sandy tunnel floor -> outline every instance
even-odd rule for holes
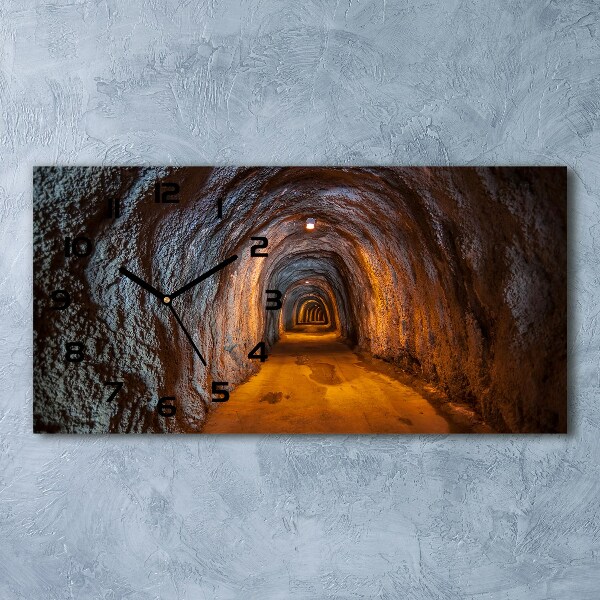
[[[259,372],[233,391],[228,402],[217,406],[208,416],[203,433],[453,433],[470,431],[469,427],[454,421],[448,415],[444,415],[419,393],[390,375],[387,368],[378,369],[376,360],[366,363],[333,333],[315,333],[313,327],[312,332],[288,333],[272,348],[270,356]]]

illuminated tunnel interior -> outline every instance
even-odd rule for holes
[[[417,390],[436,389],[433,416],[454,402],[468,409],[472,423],[463,423],[461,431],[472,431],[475,422],[494,431],[556,431],[566,428],[564,359],[567,346],[561,329],[567,316],[564,284],[566,248],[552,242],[565,236],[566,208],[560,190],[564,183],[564,171],[548,170],[543,177],[529,169],[443,168],[134,168],[46,169],[36,180],[36,198],[44,216],[35,235],[74,236],[94,232],[94,253],[50,282],[54,258],[36,255],[36,290],[71,286],[85,297],[85,316],[75,320],[63,311],[51,322],[38,317],[40,331],[49,339],[55,334],[90,341],[98,368],[53,381],[54,396],[68,399],[47,401],[35,414],[42,429],[68,431],[199,432],[221,413],[235,409],[236,391],[252,381],[251,376],[290,353],[290,365],[307,374],[306,398],[330,401],[338,385],[340,404],[357,388],[361,395],[343,406],[347,413],[385,393],[369,384],[369,373],[392,380],[392,369],[412,378]],[[208,365],[201,364],[168,310],[133,282],[119,275],[121,265],[161,290],[173,290],[234,254],[236,261],[172,301]],[[302,382],[281,397],[276,385],[256,399],[258,410],[282,410],[286,402],[302,411]],[[90,390],[100,389],[104,380],[118,376],[126,382],[127,396],[118,406],[94,403]],[[178,412],[171,420],[159,417],[147,398],[163,394],[177,398]],[[180,191],[178,204],[153,202],[157,180],[175,183]],[[227,382],[232,394],[228,405],[212,403],[212,382]],[[106,219],[104,198],[120,197],[120,218]],[[60,211],[50,209],[67,184],[77,202],[64,203]],[[270,357],[264,362],[247,357],[261,340]],[[40,361],[54,361],[51,341],[40,350]],[[280,293],[281,309],[265,310],[265,304]],[[345,370],[345,351],[355,356],[355,371]],[[340,362],[320,355],[319,347],[330,348]],[[78,386],[81,404],[73,408],[73,387]],[[403,426],[414,417],[392,417]],[[98,207],[83,215],[79,205]],[[378,409],[382,423],[391,409]]]
[[[329,321],[324,303],[320,297],[312,295],[308,295],[301,298],[300,300],[296,305],[296,325],[327,325]]]

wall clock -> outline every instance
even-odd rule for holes
[[[565,168],[263,167],[41,167],[34,169],[34,431],[49,433],[218,433],[464,433],[566,430],[566,172]]]

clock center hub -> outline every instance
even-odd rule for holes
[[[168,296],[164,296],[163,301],[165,304],[169,304],[171,302],[171,298]]]

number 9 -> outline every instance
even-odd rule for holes
[[[71,302],[71,298],[69,293],[64,290],[59,289],[55,290],[51,293],[51,297],[54,303],[55,304],[51,307],[56,310],[63,310],[70,306]]]

